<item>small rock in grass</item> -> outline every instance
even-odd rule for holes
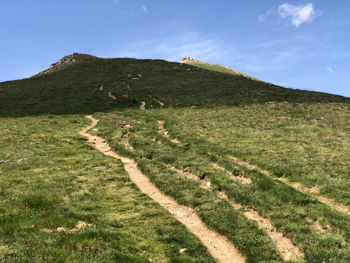
[[[207,175],[206,173],[203,173],[200,177],[201,180],[204,180]]]
[[[184,253],[185,251],[186,253],[187,248],[181,248],[179,251],[180,254]]]

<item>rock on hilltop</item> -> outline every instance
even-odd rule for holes
[[[84,57],[92,57],[91,55],[87,55],[78,53],[73,53],[73,54],[66,56],[59,60],[58,62],[51,64],[49,68],[39,73],[32,76],[32,78],[41,76],[47,74],[57,71],[58,71],[74,63],[80,59]]]
[[[224,73],[232,74],[242,76],[246,78],[252,79],[258,81],[262,81],[260,80],[243,73],[220,64],[210,64],[206,62],[188,57],[182,57],[180,63],[190,64],[203,68],[210,70],[218,71]]]

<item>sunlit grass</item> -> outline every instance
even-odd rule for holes
[[[200,242],[164,210],[138,191],[129,179],[121,164],[110,158],[107,158],[92,148],[77,132],[88,123],[82,116],[43,116],[39,117],[10,119],[1,118],[0,127],[1,141],[0,168],[0,262],[141,262],[166,262],[171,259],[175,262],[191,262],[195,259],[199,262],[214,262]],[[75,231],[74,229],[79,221],[92,225]],[[184,254],[179,253],[180,248],[188,248]]]
[[[228,206],[224,202],[216,203],[215,191],[221,189],[233,200],[257,211],[262,215],[270,219],[274,226],[281,231],[304,251],[307,262],[345,262],[350,259],[350,254],[346,244],[350,239],[350,217],[335,211],[315,199],[257,171],[250,170],[235,163],[228,157],[233,155],[257,165],[269,171],[274,176],[300,182],[307,186],[320,185],[321,193],[333,198],[338,202],[347,203],[348,190],[341,186],[347,184],[349,173],[349,132],[349,106],[345,104],[303,104],[269,103],[238,107],[227,107],[212,109],[168,109],[148,111],[126,111],[97,115],[101,119],[99,134],[105,136],[111,145],[118,151],[136,158],[140,167],[161,190],[175,198],[179,202],[196,208],[203,220],[208,226],[225,235],[245,254],[250,262],[279,259],[271,243],[257,228],[250,228],[248,220]],[[207,192],[199,187],[199,183],[185,179],[174,172],[164,168],[164,164],[191,171],[199,177],[203,174],[211,181],[214,192]],[[217,162],[233,173],[243,174],[252,180],[252,184],[243,185],[230,179],[225,173],[213,168],[210,162]],[[121,123],[131,123],[128,140],[135,150],[134,152],[126,151],[120,141],[122,134],[126,132]],[[158,132],[158,120],[165,120],[165,126],[171,137],[180,139],[181,145],[173,143]],[[322,233],[312,228],[312,221],[317,221],[328,229],[328,233]],[[242,232],[230,232],[230,228],[242,230]],[[326,188],[332,188],[331,194],[327,194]],[[334,184],[334,178],[338,178],[338,184]],[[252,234],[252,239],[248,238],[248,232]],[[261,243],[257,240],[266,240]]]

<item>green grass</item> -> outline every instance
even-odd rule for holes
[[[0,124],[1,143],[0,170],[0,262],[151,262],[168,262],[214,262],[200,242],[164,210],[143,194],[133,185],[119,162],[106,157],[92,148],[77,132],[89,122],[80,116],[49,116],[8,119],[2,118]],[[75,232],[58,232],[57,228],[73,229],[78,221],[83,221],[94,225]],[[183,255],[178,252],[182,248],[188,248]]]
[[[259,104],[241,107],[208,109],[170,109],[147,111],[126,111],[96,115],[101,119],[99,133],[107,138],[111,145],[118,151],[136,158],[140,167],[163,192],[174,197],[177,201],[195,208],[204,222],[210,227],[224,235],[247,257],[248,262],[258,262],[280,260],[270,239],[247,219],[223,202],[216,203],[216,192],[208,192],[200,188],[197,182],[185,179],[164,167],[169,164],[180,169],[187,169],[199,177],[205,173],[213,186],[213,190],[223,189],[232,200],[252,208],[271,220],[274,226],[295,243],[305,254],[306,262],[346,262],[350,260],[350,253],[346,244],[350,238],[350,217],[340,213],[318,202],[315,198],[301,193],[284,184],[255,171],[251,171],[234,163],[227,156],[232,155],[241,157],[260,165],[248,156],[274,164],[274,170],[267,165],[262,167],[269,170],[277,176],[282,176],[274,171],[280,171],[302,158],[305,166],[294,170],[294,175],[282,174],[290,179],[304,183],[317,181],[317,175],[307,174],[307,170],[335,170],[325,178],[327,184],[333,188],[331,196],[338,202],[347,201],[339,197],[349,193],[343,188],[338,188],[332,181],[339,171],[344,169],[338,185],[346,184],[348,172],[348,149],[349,139],[341,139],[338,134],[347,134],[348,126],[342,124],[349,122],[350,116],[345,110],[349,106],[340,104],[312,105],[290,105],[286,103],[272,104]],[[254,182],[250,185],[243,185],[230,179],[225,174],[210,166],[213,160],[233,172],[247,175]],[[302,144],[312,148],[315,153],[335,145],[327,151],[332,151],[332,156],[345,166],[338,167],[332,162],[326,163],[322,162],[323,155],[308,155],[308,149],[292,150]],[[182,146],[172,143],[157,132],[158,128],[157,120],[166,120],[165,125],[172,136],[182,141]],[[125,151],[121,142],[126,131],[122,124],[126,122],[132,125],[128,139],[135,152]],[[317,220],[324,226],[331,225],[329,233],[321,233],[312,228],[311,223],[306,219]],[[281,127],[288,128],[294,124],[299,133],[285,133]],[[306,107],[307,114],[295,115],[294,106],[298,109]],[[333,125],[335,121],[332,117],[332,112],[338,112],[340,123]],[[314,133],[318,125],[322,126],[322,136]],[[311,116],[324,116],[317,124]],[[285,147],[289,147],[288,156],[283,156]],[[237,153],[250,150],[255,152],[247,152],[243,155]],[[269,160],[270,156],[275,156],[275,160]],[[270,118],[266,117],[266,112],[271,114]],[[321,187],[321,193],[327,194]],[[157,139],[163,143],[158,145]]]
[[[179,114],[171,114],[172,118],[168,122],[168,126],[176,136],[188,143],[201,137],[203,141],[202,145],[215,145],[216,150],[223,156],[236,156],[269,171],[276,176],[283,176],[292,181],[300,182],[309,187],[317,185],[321,188],[321,193],[335,199],[339,202],[349,205],[350,163],[350,104],[306,104],[270,103],[261,105],[257,104],[244,107],[226,108],[211,110],[183,111],[186,116]],[[191,134],[187,131],[191,128]]]

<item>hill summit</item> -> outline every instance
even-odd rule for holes
[[[88,57],[93,57],[90,55],[82,54],[78,53],[74,53],[70,55],[68,55],[66,56],[61,59],[55,63],[51,64],[49,68],[39,73],[32,76],[32,78],[35,77],[41,76],[47,74],[64,69],[66,67],[74,63],[80,59]]]

